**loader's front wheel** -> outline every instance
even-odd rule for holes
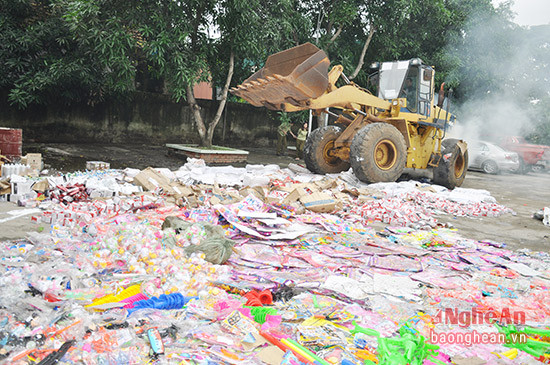
[[[366,126],[359,130],[352,141],[350,149],[350,160],[354,173],[359,180],[369,183],[396,181],[403,172],[406,162],[406,144],[403,135],[393,125],[386,123],[374,123]]]
[[[442,143],[441,159],[437,167],[434,168],[434,183],[447,187],[449,189],[453,189],[461,186],[465,178],[468,165],[468,153],[467,149],[464,154],[458,145],[458,140],[454,139],[446,139]]]
[[[349,162],[343,160],[333,155],[334,142],[340,135],[342,131],[338,126],[327,126],[326,127],[318,128],[311,132],[306,141],[304,148],[304,160],[307,168],[311,171],[318,174],[337,173],[348,170],[350,166]]]

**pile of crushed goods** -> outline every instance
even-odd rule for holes
[[[550,359],[550,254],[507,250],[503,242],[470,240],[437,220],[445,214],[473,218],[514,213],[498,203],[487,191],[457,188],[453,190],[413,181],[364,185],[349,172],[328,176],[314,175],[296,164],[283,169],[275,165],[249,165],[244,168],[206,166],[202,160],[190,160],[176,172],[165,169],[87,171],[42,178],[11,176],[10,191],[3,199],[17,200],[31,220],[50,228],[28,234],[26,239],[0,243],[0,362],[11,364],[463,364],[519,364],[542,363]],[[372,222],[386,223],[386,229],[375,231]]]

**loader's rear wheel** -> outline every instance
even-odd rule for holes
[[[350,149],[350,160],[354,173],[361,181],[369,183],[380,182],[391,182],[397,180],[402,173],[406,163],[406,145],[404,137],[395,127],[390,124],[384,123],[374,123],[366,126],[359,130],[352,141]]]
[[[461,186],[465,178],[468,165],[468,151],[462,152],[457,144],[459,140],[453,139],[447,139],[442,142],[442,146],[441,159],[438,165],[434,170],[434,183],[444,186],[450,189]]]
[[[306,141],[304,148],[304,160],[307,168],[311,171],[318,174],[337,173],[348,170],[350,166],[349,162],[340,159],[332,154],[334,147],[334,142],[340,135],[342,131],[338,126],[327,126],[325,127],[319,128],[311,132]]]

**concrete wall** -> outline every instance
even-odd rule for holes
[[[22,111],[7,105],[4,98],[0,98],[0,127],[23,128],[23,141],[50,142],[113,143],[145,143],[150,142],[158,144],[167,143],[198,143],[198,135],[194,127],[191,112],[186,102],[175,103],[167,96],[140,92],[133,95],[129,100],[109,101],[93,106],[83,104],[70,106],[34,106]],[[259,147],[272,145],[276,140],[276,129],[279,123],[277,114],[264,108],[257,108],[248,104],[228,103],[215,132],[214,144],[229,146],[254,146]],[[217,110],[218,102],[210,100],[199,100],[203,116],[212,119]]]

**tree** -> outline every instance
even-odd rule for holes
[[[296,18],[300,16],[294,10],[292,1],[281,1],[277,2],[254,0],[225,0],[218,3],[217,11],[214,19],[214,23],[220,36],[211,43],[211,48],[205,53],[205,57],[208,61],[208,68],[221,89],[219,107],[213,119],[205,122],[200,113],[200,107],[194,99],[191,91],[192,83],[188,84],[187,89],[188,101],[193,111],[202,145],[210,146],[212,142],[214,131],[220,120],[228,97],[228,91],[232,82],[236,60],[241,70],[245,67],[245,63],[257,65],[264,61],[267,55],[291,45],[292,39],[287,35],[297,35],[294,27],[297,23]],[[244,72],[250,75],[250,68]],[[193,49],[198,45],[192,45]],[[219,83],[224,80],[223,84]]]
[[[318,46],[326,51],[333,63],[341,63],[345,70],[355,69],[349,75],[349,79],[354,79],[363,67],[365,55],[375,31],[373,16],[373,9],[384,1],[378,0],[348,0],[342,1],[326,0],[321,2],[315,1],[304,1],[302,4],[305,12],[314,26],[312,41]],[[351,41],[352,47],[348,47]]]
[[[479,91],[514,87],[517,93],[527,84],[519,81],[523,78],[542,80],[536,85],[546,85],[547,68],[538,61],[547,58],[546,48],[538,46],[547,40],[545,32],[533,33],[533,39],[540,40],[529,57],[533,61],[526,72],[515,72],[503,76],[494,71],[505,68],[506,64],[497,60],[507,60],[527,36],[510,22],[509,2],[495,8],[490,0],[286,0],[274,2],[267,0],[192,0],[181,2],[170,0],[144,0],[137,2],[112,2],[100,0],[0,0],[3,11],[0,24],[0,86],[12,104],[24,108],[31,104],[41,103],[85,101],[92,104],[103,100],[128,96],[137,89],[169,93],[176,101],[186,100],[192,110],[201,145],[210,146],[227,101],[229,87],[241,82],[262,66],[270,54],[311,40],[324,50],[334,64],[342,64],[346,73],[359,84],[366,85],[368,73],[364,65],[372,62],[419,57],[436,68],[436,84],[444,81],[455,89],[459,102]],[[192,95],[193,86],[200,81],[209,81],[221,90],[218,110],[210,120],[204,120],[198,103]],[[530,85],[526,91],[533,99],[543,91]],[[491,24],[492,32],[476,31],[478,25]]]
[[[195,83],[208,80],[210,76],[207,55],[213,43],[209,32],[218,11],[218,2],[208,0],[194,0],[182,2],[167,0],[161,1],[145,0],[137,3],[121,2],[114,3],[97,0],[86,1],[62,0],[62,5],[65,11],[65,18],[69,25],[72,33],[82,49],[89,49],[91,55],[98,57],[103,74],[107,74],[104,85],[108,90],[120,93],[126,93],[135,90],[136,69],[142,64],[151,75],[164,81],[165,89],[178,101],[186,99],[194,114],[201,145],[210,146],[212,141],[212,134],[207,132],[200,116],[192,90]]]
[[[0,60],[6,67],[0,71],[1,87],[8,92],[10,102],[22,108],[34,103],[47,104],[61,99],[67,102],[82,101],[93,103],[109,98],[129,96],[144,79],[156,79],[176,101],[186,100],[193,113],[201,145],[211,146],[214,132],[223,112],[234,73],[250,73],[250,66],[260,66],[268,54],[300,41],[309,23],[297,12],[297,2],[292,0],[273,2],[265,0],[191,0],[183,2],[168,0],[145,0],[137,2],[110,2],[99,0],[43,0],[39,2],[28,0],[0,0],[7,13],[0,22]],[[192,92],[194,84],[207,80],[222,88],[220,105],[212,120],[204,120]]]
[[[454,4],[453,13],[460,18],[460,35],[450,39],[446,49],[448,58],[454,59],[454,68],[449,70],[448,79],[450,85],[455,89],[457,98],[461,102],[471,98],[477,98],[490,92],[495,92],[500,89],[506,87],[507,72],[503,72],[507,67],[508,60],[513,57],[514,52],[513,39],[515,33],[520,27],[511,22],[511,14],[509,10],[510,3],[505,3],[495,9],[490,0],[482,1],[465,1]]]
[[[0,0],[0,6],[3,10],[0,19],[0,65],[0,88],[5,91],[11,104],[24,108],[31,104],[44,104],[60,99],[68,103],[74,101],[89,100],[91,90],[97,90],[102,83],[101,73],[95,72],[97,58],[87,58],[86,52],[79,47],[72,37],[68,25],[62,18],[63,12],[49,0],[41,2]]]
[[[447,70],[454,66],[445,57],[449,41],[460,34],[465,19],[457,20],[453,1],[445,0],[357,0],[335,1],[326,0],[319,2],[306,2],[309,16],[313,24],[316,24],[313,39],[316,44],[327,52],[332,62],[342,64],[350,79],[357,79],[358,84],[366,84],[368,73],[364,65],[376,61],[387,61],[419,57],[429,64],[436,65],[441,83]]]

